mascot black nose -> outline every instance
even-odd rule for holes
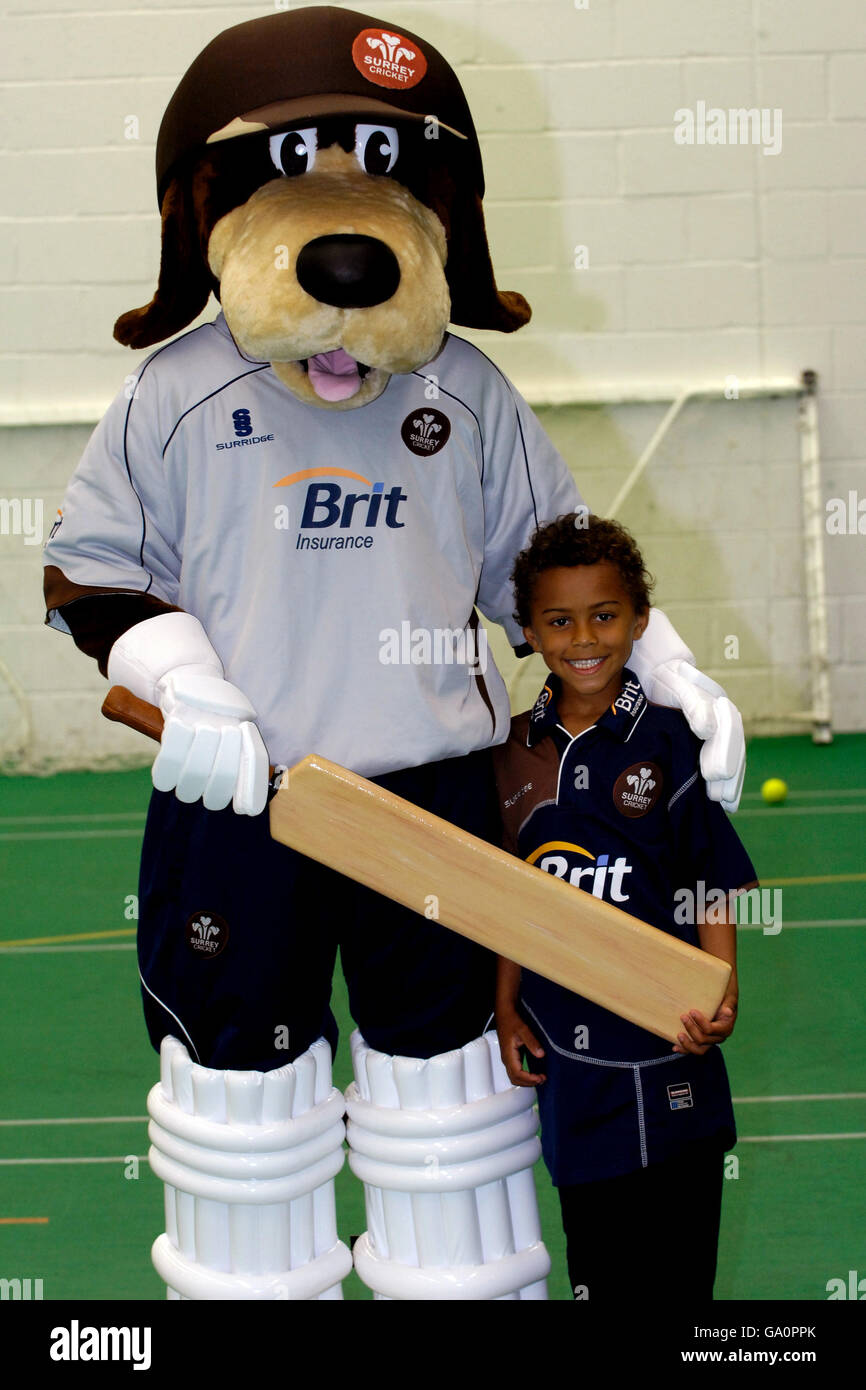
[[[388,300],[395,292],[400,282],[400,271],[397,259],[386,243],[368,236],[351,234],[334,234],[315,238],[303,247],[297,258],[296,271],[298,283],[314,298],[321,302],[343,308],[369,307]]]

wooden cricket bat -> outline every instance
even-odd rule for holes
[[[323,757],[312,754],[284,773],[270,807],[271,834],[276,840],[550,979],[673,1043],[683,1029],[681,1014],[694,1007],[712,1019],[728,987],[730,965],[659,930],[423,810]],[[158,738],[163,720],[159,711],[115,687],[103,704],[103,713]]]

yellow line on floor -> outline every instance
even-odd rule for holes
[[[130,928],[96,932],[82,933],[66,935],[47,936],[0,942],[0,948],[29,946],[120,937],[134,937],[136,928]]]
[[[25,1224],[49,1224],[49,1218],[45,1217],[0,1217],[0,1225]]]

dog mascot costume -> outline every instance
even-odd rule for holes
[[[163,256],[154,300],[117,320],[116,339],[141,349],[184,330],[215,293],[220,316],[155,350],[92,435],[45,553],[48,620],[97,660],[104,675],[161,708],[165,723],[142,854],[138,953],[147,1025],[162,1066],[149,1100],[152,1166],[166,1185],[167,1226],[152,1255],[171,1297],[186,1299],[337,1299],[354,1257],[337,1236],[332,1184],[348,1137],[350,1166],[365,1184],[368,1229],[353,1249],[358,1274],[380,1299],[544,1299],[548,1258],[540,1237],[531,1170],[539,1151],[531,1092],[509,1086],[490,1025],[494,962],[476,945],[271,841],[265,809],[269,768],[318,752],[488,840],[499,836],[489,749],[509,735],[509,697],[492,663],[386,655],[385,634],[436,632],[461,640],[476,636],[475,605],[521,646],[508,575],[535,527],[583,504],[568,471],[523,400],[489,360],[446,325],[514,331],[530,318],[526,300],[496,288],[484,231],[480,145],[455,73],[426,40],[350,10],[319,6],[257,18],[218,35],[191,65],[167,108],[156,145]],[[682,706],[704,745],[702,767],[712,797],[734,806],[742,778],[742,724],[720,688],[703,677],[665,617],[656,611],[630,662],[653,700]],[[344,1098],[330,1082],[336,1030],[328,1001],[338,945],[352,1008],[355,1081]]]

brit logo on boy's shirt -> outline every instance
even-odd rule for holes
[[[633,867],[622,854],[615,857],[612,863],[610,854],[604,853],[594,856],[581,846],[564,841],[551,841],[542,845],[526,858],[526,863],[537,865],[541,870],[563,879],[595,897],[622,904],[628,901],[630,895],[625,889],[625,877],[633,872]]]
[[[634,716],[639,712],[645,699],[639,684],[635,681],[629,680],[624,683],[621,691],[614,703],[614,708]]]
[[[533,707],[530,718],[532,722],[537,722],[543,718],[547,707],[551,699],[553,693],[549,686],[545,685],[538,697]]]

